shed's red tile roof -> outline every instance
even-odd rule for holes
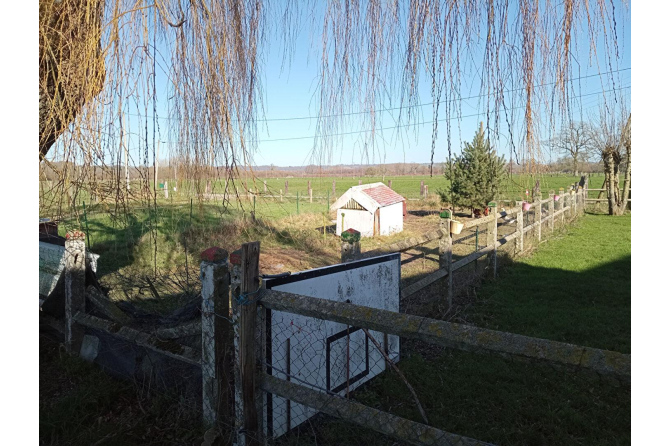
[[[397,193],[387,186],[382,185],[371,188],[365,189],[361,191],[370,197],[378,203],[382,207],[389,206],[393,204],[405,201],[405,198]]]

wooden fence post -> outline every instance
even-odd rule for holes
[[[425,181],[421,180],[420,187],[420,196],[423,197],[424,195],[424,182]]]
[[[391,188],[392,188],[392,180],[388,180],[388,187]]]
[[[534,223],[538,223],[535,230],[535,234],[537,235],[538,242],[541,241],[541,232],[542,224],[541,226],[542,216],[542,210],[541,197],[535,197],[534,218]]]
[[[309,200],[311,204],[313,201],[313,194],[311,186],[309,189]]]
[[[288,195],[288,180],[285,180],[284,193],[286,195]]]
[[[267,180],[264,180],[263,182],[264,188],[264,192],[266,195],[267,191]]]
[[[307,191],[309,195],[309,191],[312,189],[311,184],[311,180],[308,180],[307,185]]]
[[[493,219],[490,225],[490,231],[486,231],[491,233],[491,245],[493,246],[493,250],[491,256],[493,268],[493,274],[494,280],[497,276],[497,238],[497,202],[489,202],[488,205],[490,209],[490,214],[488,215],[493,215]],[[487,234],[487,245],[489,238]]]
[[[515,205],[518,209],[516,215],[516,231],[519,235],[517,237],[515,241],[516,253],[517,255],[523,252],[524,248],[524,231],[523,233],[524,222],[523,207],[522,209],[523,201],[516,201]]]
[[[239,425],[235,429],[239,446],[256,446],[261,444],[262,421],[263,413],[259,408],[262,403],[262,392],[258,391],[258,384],[256,362],[262,355],[262,348],[257,348],[256,342],[257,328],[263,329],[263,323],[257,324],[257,303],[259,284],[259,264],[260,242],[250,242],[242,245],[241,249],[231,254],[231,264],[233,264],[233,281],[240,281],[233,284],[232,302],[233,306],[233,321],[236,353],[235,358],[235,371],[236,417]],[[262,334],[259,340],[263,339]]]
[[[441,269],[446,269],[447,273],[448,286],[447,287],[447,308],[450,309],[452,305],[453,295],[453,284],[452,261],[453,246],[451,232],[451,210],[445,210],[440,213],[440,228],[447,231],[448,234],[439,239],[439,264]]]
[[[203,418],[204,425],[210,426],[230,419],[230,404],[232,400],[229,391],[229,383],[232,375],[231,346],[232,339],[231,326],[229,322],[229,285],[228,252],[215,246],[202,252],[200,269],[202,286],[201,290],[202,304],[201,308],[202,318],[202,366]]]
[[[280,202],[283,202],[283,192],[280,188]]]
[[[332,185],[332,195],[336,200],[336,182],[337,181],[333,180]]]
[[[83,232],[74,230],[67,233],[65,245],[65,264],[64,269],[65,279],[65,316],[66,320],[65,329],[65,342],[68,352],[75,354],[79,353],[84,334],[84,328],[79,325],[74,321],[73,317],[76,313],[85,311],[85,259],[86,255],[85,236]]]
[[[428,197],[428,187],[426,184],[424,187],[424,199],[427,199]]]
[[[554,229],[555,202],[556,203],[554,198],[555,194],[554,191],[550,191],[549,199],[550,197],[549,206],[549,211],[550,215],[549,224],[551,233],[553,233]]]
[[[361,181],[359,178],[358,183],[359,186],[362,185],[362,179]]]
[[[559,194],[560,198],[559,203],[559,208],[562,212],[561,213],[561,226],[564,226],[565,213],[564,209],[565,205],[565,193],[563,188],[559,188]]]

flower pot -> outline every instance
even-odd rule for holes
[[[559,195],[554,195],[554,197],[553,197],[555,202],[559,201],[560,197]]]
[[[451,233],[454,234],[460,234],[463,228],[464,224],[461,222],[454,220],[452,220],[451,223]]]
[[[526,211],[530,210],[531,206],[532,205],[528,202],[523,202],[522,206],[522,210],[525,211]]]

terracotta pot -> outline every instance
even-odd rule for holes
[[[531,206],[532,205],[528,202],[523,202],[522,207],[523,211],[527,211],[530,210]]]
[[[460,234],[463,228],[464,224],[461,222],[454,220],[452,220],[451,223],[451,233],[454,234]]]

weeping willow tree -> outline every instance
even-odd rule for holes
[[[578,49],[587,46],[590,58],[607,67],[598,71],[612,73],[618,68],[619,52],[616,17],[617,8],[628,10],[627,2],[570,0],[557,4],[535,0],[506,1],[418,0],[338,0],[322,1],[204,0],[40,0],[40,92],[39,159],[54,178],[40,197],[40,207],[61,210],[76,205],[81,190],[122,207],[135,200],[156,201],[150,166],[156,163],[161,138],[167,135],[177,143],[168,150],[180,169],[196,180],[221,165],[226,192],[237,192],[235,178],[252,165],[262,101],[263,50],[268,39],[283,42],[286,60],[292,58],[301,25],[308,21],[317,31],[316,43],[321,54],[317,91],[318,112],[313,158],[320,163],[330,162],[334,137],[354,122],[371,130],[364,134],[366,151],[383,151],[377,133],[381,110],[394,113],[397,128],[420,124],[420,84],[429,83],[432,102],[432,158],[435,154],[440,110],[446,113],[447,151],[451,160],[451,117],[461,117],[461,86],[477,82],[488,131],[498,133],[503,122],[511,130],[515,121],[523,124],[518,147],[511,143],[510,158],[522,158],[530,173],[541,159],[538,122],[542,113],[567,114],[576,94],[569,86]],[[125,166],[129,157],[143,187],[129,191]],[[615,84],[614,74],[603,77],[603,90]],[[157,110],[169,110],[169,121],[159,122]],[[129,153],[128,137],[134,138],[136,151]],[[536,85],[550,85],[539,91]]]

